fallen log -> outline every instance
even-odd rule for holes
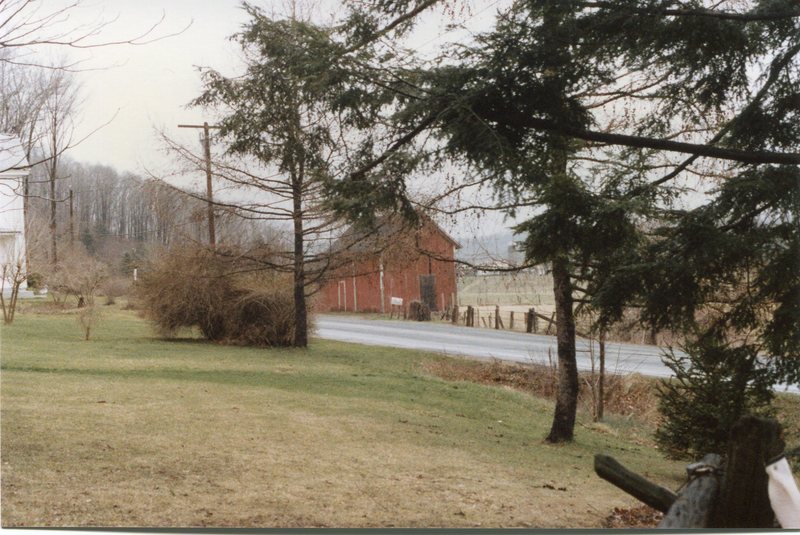
[[[598,476],[612,484],[651,507],[666,514],[678,496],[670,490],[649,481],[643,477],[629,470],[610,456],[598,454],[594,458],[594,469]]]

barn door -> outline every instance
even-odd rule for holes
[[[420,287],[420,300],[427,305],[432,312],[438,310],[436,302],[436,282],[435,275],[419,275]]]

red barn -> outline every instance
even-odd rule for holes
[[[387,218],[378,224],[376,229],[367,232],[351,229],[339,240],[334,248],[338,252],[337,267],[329,274],[320,291],[316,307],[318,311],[387,312],[400,298],[404,307],[412,300],[419,300],[425,303],[434,311],[446,309],[456,302],[456,281],[455,250],[461,246],[427,216],[421,215],[417,224],[413,225],[396,218]]]

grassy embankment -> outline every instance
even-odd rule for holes
[[[543,443],[552,415],[552,403],[512,389],[440,379],[425,371],[447,358],[420,352],[376,348],[315,340],[307,351],[220,346],[191,339],[167,341],[154,337],[146,323],[130,312],[107,306],[105,317],[91,341],[84,342],[73,314],[38,314],[29,309],[2,331],[2,522],[4,526],[221,526],[244,527],[295,526],[504,526],[565,527],[600,526],[613,507],[632,505],[636,502],[593,475],[592,454],[604,451],[652,479],[672,488],[679,487],[684,464],[664,460],[635,420],[618,418],[596,426],[582,413],[574,444],[553,446]]]

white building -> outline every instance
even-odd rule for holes
[[[13,266],[20,265],[27,270],[26,258],[23,192],[23,178],[29,173],[29,167],[22,145],[16,136],[5,134],[0,134],[0,266],[6,265]],[[9,282],[4,283],[5,291],[9,291]],[[27,288],[27,284],[23,283],[21,290]]]

